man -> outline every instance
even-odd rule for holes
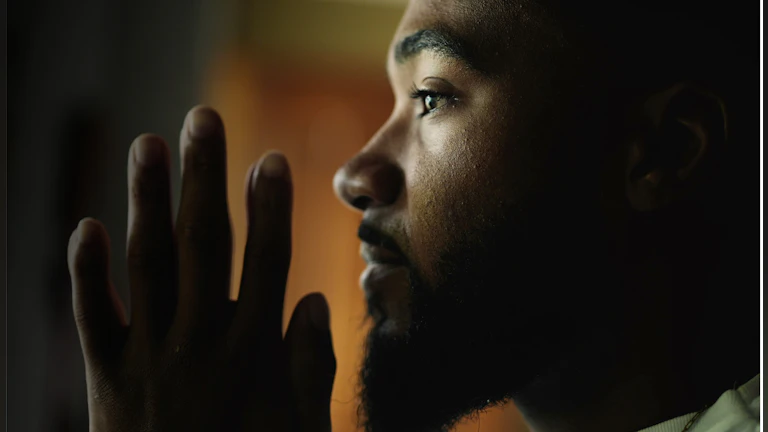
[[[360,376],[360,422],[367,431],[440,431],[485,408],[513,400],[534,431],[759,431],[758,288],[739,276],[756,271],[750,250],[755,195],[736,196],[757,179],[757,164],[745,163],[757,121],[749,101],[757,95],[749,78],[757,63],[744,35],[750,22],[734,11],[681,2],[626,5],[599,2],[418,0],[411,2],[393,40],[386,66],[396,100],[391,116],[366,146],[337,173],[333,184],[342,201],[363,212],[361,253],[369,265],[361,278],[373,323]],[[231,239],[226,201],[225,147],[222,121],[210,107],[192,109],[181,132],[183,175],[181,206],[174,226],[171,217],[168,145],[158,136],[141,135],[130,149],[128,253],[132,311],[129,325],[109,280],[106,232],[98,222],[85,218],[72,235],[69,253],[74,308],[86,360],[91,431],[204,431],[329,431],[329,403],[335,367],[325,301],[316,293],[299,302],[284,339],[280,327],[290,250],[291,180],[286,159],[270,152],[249,171],[247,192],[249,231],[239,300],[228,301]]]

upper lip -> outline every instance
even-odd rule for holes
[[[364,260],[368,263],[405,264],[406,262],[405,256],[401,251],[393,239],[365,222],[360,225],[358,232],[358,236],[362,241],[360,253]]]

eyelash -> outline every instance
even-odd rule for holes
[[[444,93],[423,89],[418,89],[414,84],[411,90],[410,98],[415,99],[420,99],[421,101],[422,107],[426,108],[425,105],[425,99],[427,96],[443,98],[446,100],[446,105],[454,103],[456,101],[456,97],[451,94]],[[425,111],[417,115],[420,119],[428,115],[436,112],[446,106],[441,106],[443,107],[436,108],[430,111],[425,109]]]

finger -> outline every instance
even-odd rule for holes
[[[126,325],[123,305],[109,279],[109,238],[103,226],[94,219],[86,218],[80,222],[70,238],[68,250],[68,263],[72,286],[73,311],[86,361],[89,365],[106,364],[112,361],[124,346]]]
[[[289,357],[291,379],[298,411],[301,432],[331,432],[330,404],[336,365],[329,325],[329,313],[327,304],[322,294],[314,293],[304,297],[295,309],[288,328],[285,341]]]
[[[181,200],[176,227],[179,267],[178,271],[179,289],[179,302],[177,322],[180,326],[195,326],[210,321],[228,300],[232,243],[227,202],[225,137],[222,122],[217,113],[210,108],[199,106],[192,109],[187,116],[181,136],[182,182]]]
[[[249,183],[247,203],[248,219],[248,230],[241,283],[237,310],[231,331],[235,339],[249,341],[257,337],[266,337],[278,343],[282,338],[282,316],[285,288],[291,253],[291,232],[292,186],[289,168],[284,155],[273,151],[264,156],[252,173]]]
[[[138,137],[133,143],[129,152],[128,175],[129,202],[128,221],[127,257],[131,300],[131,331],[136,335],[160,337],[167,331],[175,311],[176,294],[175,279],[176,266],[172,224],[170,192],[170,156],[168,146],[159,136],[145,134]]]

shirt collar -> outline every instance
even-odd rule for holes
[[[705,411],[688,432],[723,431],[736,430],[732,428],[745,423],[759,423],[760,389],[760,375],[758,375],[740,387],[736,390],[729,390],[722,394],[715,404]],[[681,432],[696,414],[695,412],[681,416],[642,430],[638,432]]]

